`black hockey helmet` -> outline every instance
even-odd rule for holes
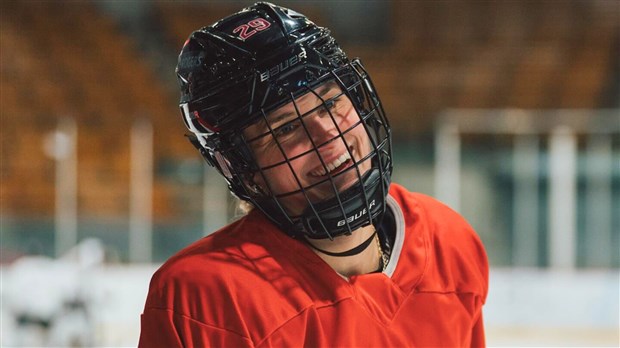
[[[331,35],[329,30],[316,25],[303,15],[291,10],[261,1],[213,24],[193,32],[185,43],[179,56],[176,72],[181,89],[180,107],[186,126],[191,132],[189,138],[209,164],[213,166],[225,177],[231,191],[238,197],[251,203],[288,234],[294,237],[305,235],[311,238],[331,238],[343,234],[348,234],[360,227],[377,223],[384,213],[392,169],[391,132],[379,99],[368,75],[358,59],[350,61]],[[309,93],[328,82],[336,84],[341,91],[340,95],[350,99],[360,118],[356,125],[364,127],[372,144],[368,154],[345,170],[357,173],[356,183],[344,190],[339,190],[334,183],[335,176],[344,174],[331,175],[322,159],[326,174],[324,180],[317,184],[328,184],[334,190],[331,197],[319,202],[312,201],[306,193],[313,187],[304,187],[298,179],[299,186],[294,192],[276,193],[269,187],[256,187],[255,178],[269,168],[260,167],[252,150],[252,140],[245,137],[243,131],[249,126],[267,118],[270,112]],[[283,203],[286,197],[294,194],[304,195],[307,205],[302,214],[292,214]],[[278,142],[284,160],[279,165],[288,166],[297,179],[290,161]],[[363,173],[359,170],[359,163],[370,160],[371,168]],[[317,96],[334,122],[328,105],[330,101]],[[308,115],[297,112],[297,118],[308,134],[303,118]],[[351,129],[339,129],[336,138],[344,139],[344,135]],[[321,145],[310,141],[317,155]],[[270,126],[267,136],[275,136]]]

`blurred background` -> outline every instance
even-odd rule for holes
[[[290,1],[277,2],[308,15],[317,24],[329,27],[351,57],[361,57],[373,79],[394,129],[395,180],[411,190],[434,195],[463,214],[477,230],[486,246],[491,264],[490,294],[485,309],[488,345],[495,346],[620,346],[619,320],[620,220],[620,2],[613,0],[499,1]],[[174,70],[177,54],[190,32],[239,10],[251,1],[4,1],[0,5],[1,79],[0,346],[136,346],[139,332],[139,318],[152,272],[177,250],[226,224],[236,215],[235,202],[214,170],[205,165],[187,140],[178,109],[178,94]]]

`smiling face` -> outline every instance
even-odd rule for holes
[[[308,200],[313,204],[333,197],[354,184],[370,169],[370,159],[361,160],[370,153],[371,147],[369,137],[353,104],[336,83],[331,82],[325,84],[268,114],[266,118],[244,129],[244,136],[248,140],[263,174],[259,173],[255,174],[254,181],[265,191],[271,190],[273,194],[279,197],[280,202],[290,214],[299,215],[308,205]]]

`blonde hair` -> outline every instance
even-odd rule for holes
[[[253,204],[247,201],[240,199],[237,197],[233,195],[237,201],[234,203],[232,221],[238,220],[239,219],[245,216],[251,212],[255,207]]]
[[[253,204],[247,201],[240,199],[237,205],[237,211],[242,214],[244,215],[249,213],[255,208]]]

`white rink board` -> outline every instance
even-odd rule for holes
[[[64,271],[43,266],[38,269],[17,274],[8,267],[2,267],[2,306],[0,306],[2,316],[0,347],[23,347],[40,346],[44,347],[77,346],[135,347],[138,341],[140,326],[140,314],[143,308],[151,276],[159,265],[102,265],[85,270],[68,269]],[[36,325],[16,325],[16,312],[28,312],[32,316],[57,318],[47,331]],[[67,315],[67,310],[63,310],[62,303],[77,293],[88,302],[86,313],[80,312],[76,315]]]
[[[484,311],[487,342],[489,346],[529,346],[533,347],[552,346],[574,347],[597,346],[620,346],[620,270],[557,271],[530,269],[492,269],[490,275],[490,285],[489,294]]]

